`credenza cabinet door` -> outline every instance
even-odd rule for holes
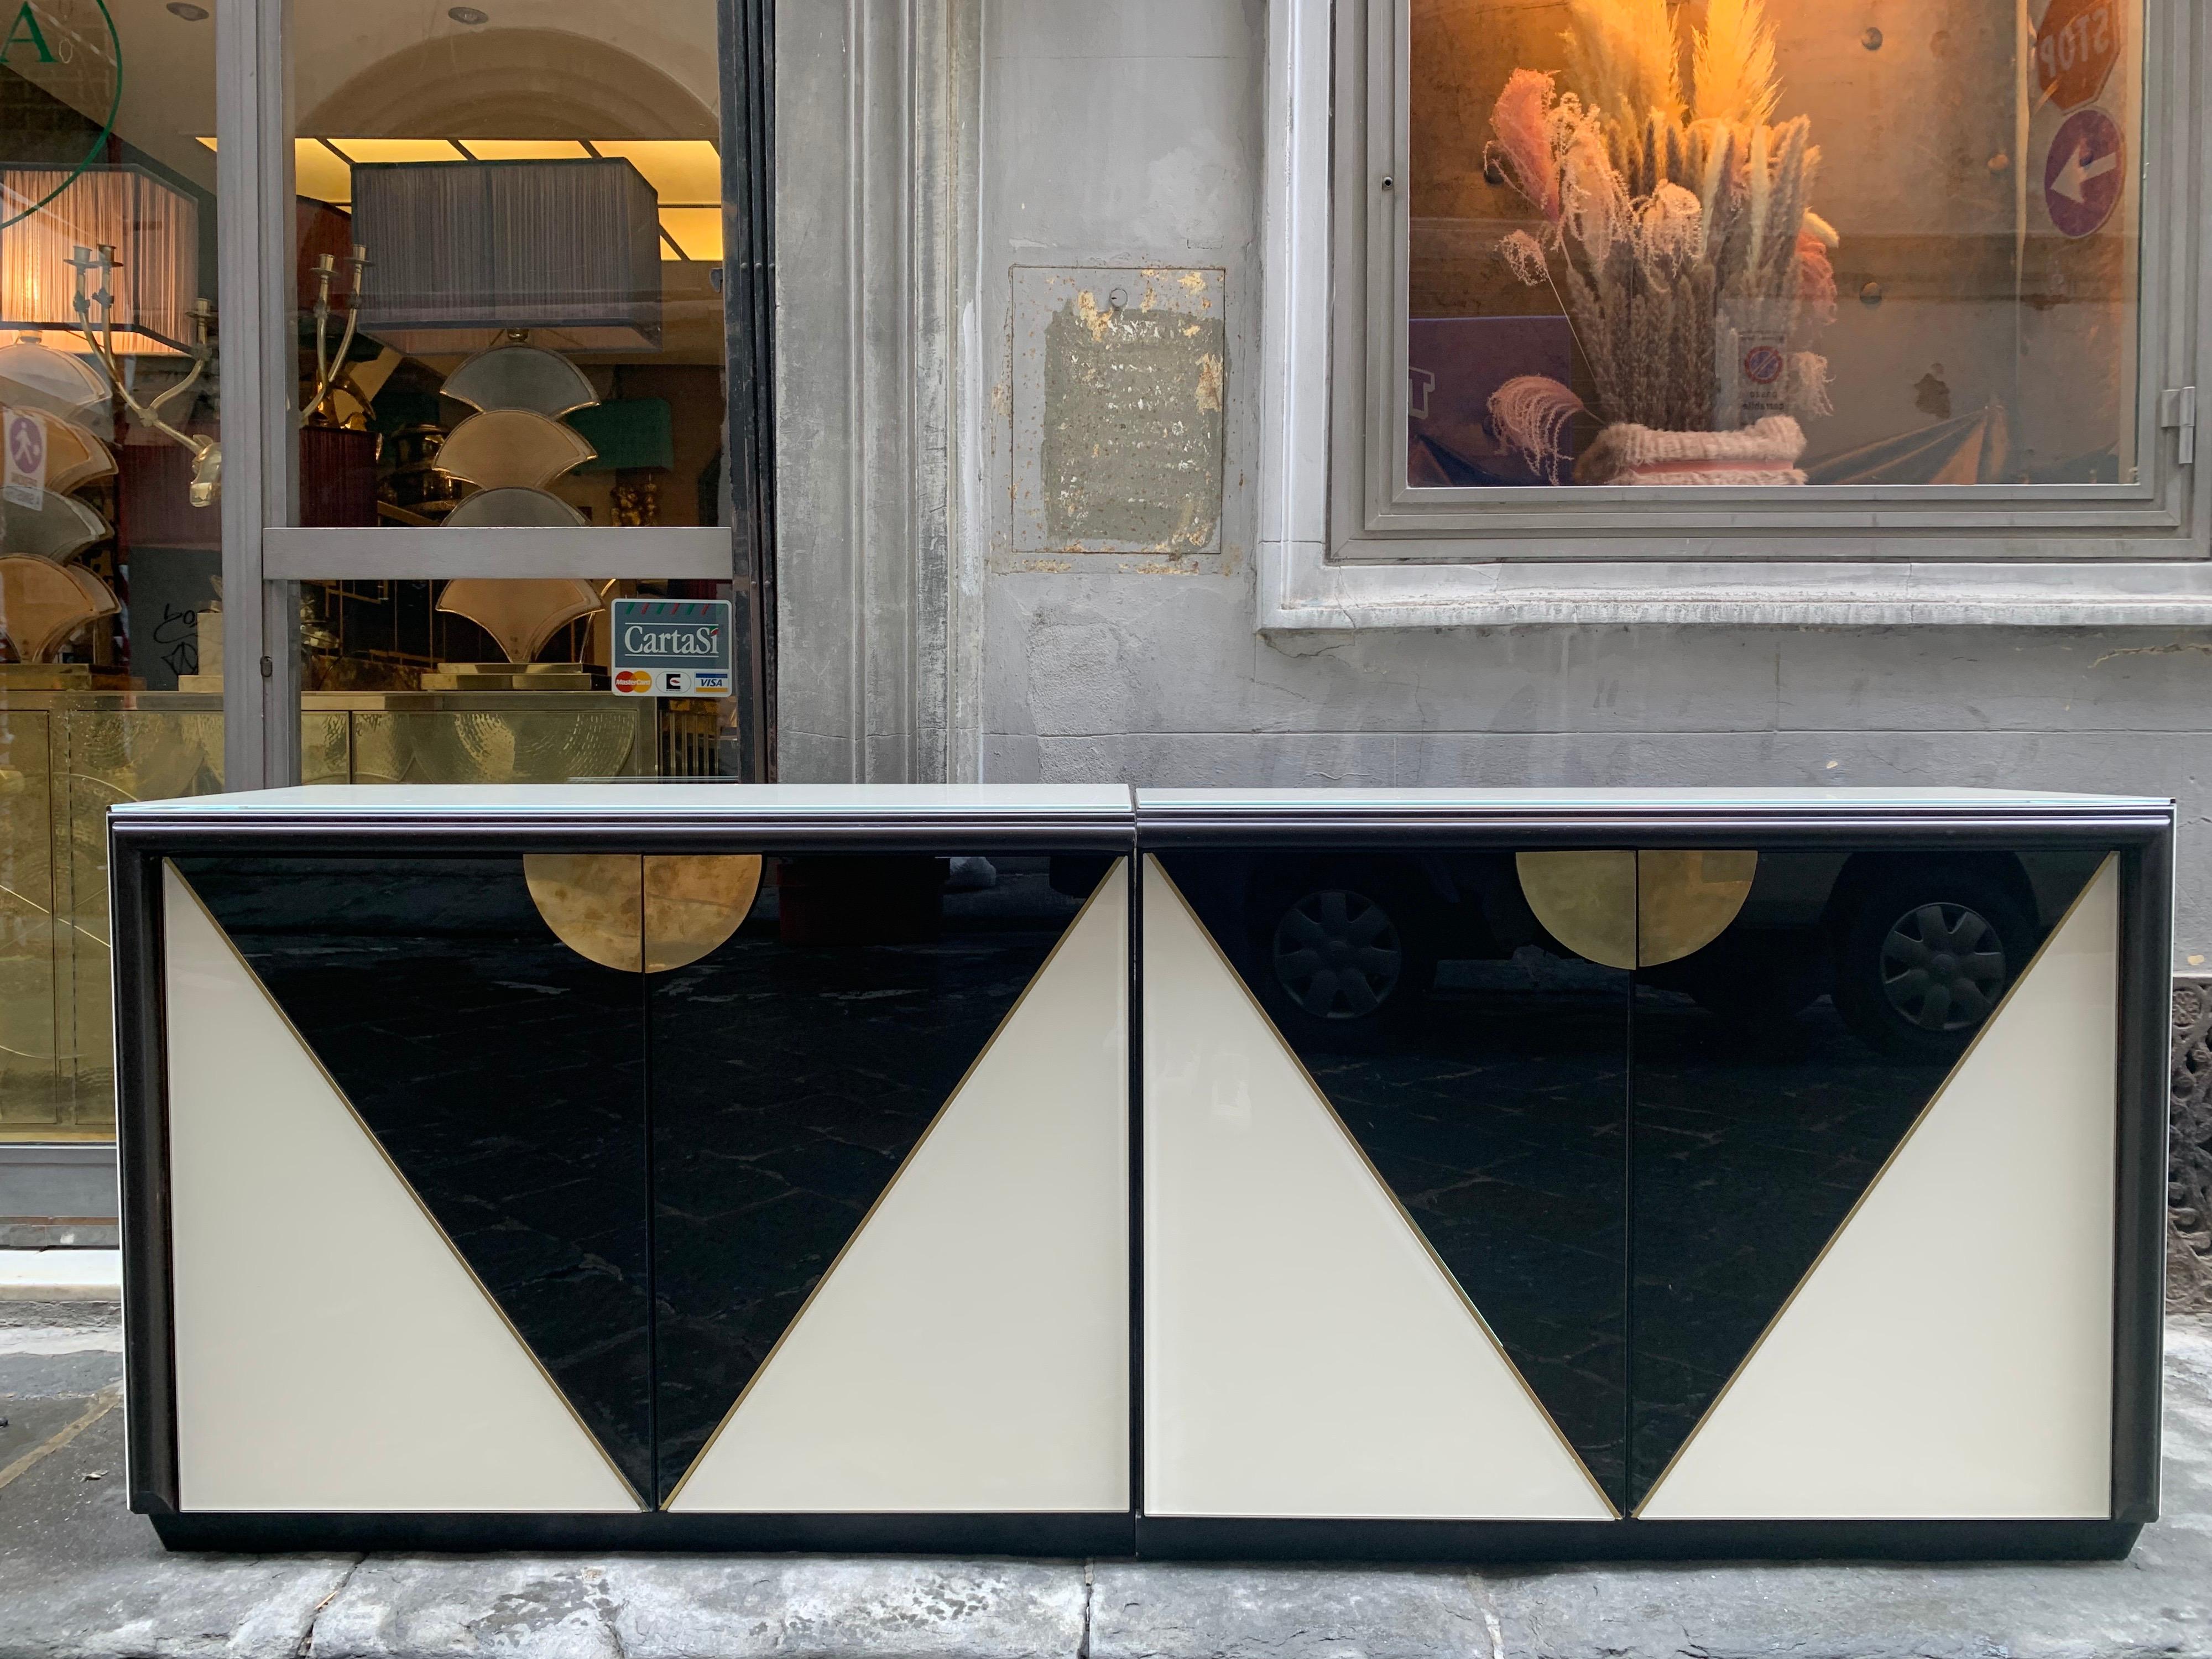
[[[678,1515],[1125,1514],[1130,1505],[1127,860],[995,855],[988,886],[963,886],[947,857],[812,854],[780,860],[775,886],[739,927],[680,943],[683,912],[647,910],[649,950],[667,967],[648,977],[654,1166],[659,1504]]]
[[[1585,956],[1439,965],[1438,890],[1409,861],[1346,848],[1174,853],[1146,860],[1144,873],[1146,1512],[1151,1516],[1608,1521],[1625,1498],[1626,1076],[1630,975]],[[1480,927],[1486,887],[1503,903],[1519,894],[1513,855],[1485,851],[1451,862],[1462,924]],[[1559,875],[1560,890],[1604,903],[1583,890],[1632,878],[1618,860]]]
[[[651,1491],[650,1328],[642,1012],[638,978],[580,955],[546,925],[520,854],[440,858],[183,857],[163,867],[177,1450],[180,1506],[187,1510],[635,1511]]]
[[[1699,952],[1641,973],[1634,1009],[1632,1356],[1635,1404],[1631,1506],[1645,1519],[2098,1519],[2110,1515],[2120,920],[2119,860],[2081,854],[1970,859],[1934,852],[1864,858],[1845,871],[1826,931],[1772,924],[1773,911],[1826,887],[1838,857],[1763,852],[1739,917]],[[1833,944],[1826,996],[1818,954]]]

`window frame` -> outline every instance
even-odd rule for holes
[[[294,0],[222,0],[216,6],[219,296],[228,349],[222,384],[224,469],[221,507],[225,615],[225,660],[237,665],[224,684],[226,789],[234,791],[296,783],[301,772],[299,585],[303,580],[502,577],[694,578],[731,582],[742,654],[754,650],[762,587],[749,568],[760,549],[734,526],[580,526],[529,532],[487,527],[302,527],[299,520],[294,111],[290,96]],[[744,131],[737,106],[749,94],[735,82],[738,0],[692,0],[715,13],[721,87],[726,250],[742,248],[731,219],[747,200],[737,173]],[[738,305],[753,301],[734,252],[725,252],[724,366],[731,405],[725,416],[726,457],[738,454],[731,435],[750,430],[738,404],[753,394],[737,370]],[[749,728],[744,739],[757,753],[759,735]]]
[[[1410,0],[1270,0],[1265,222],[1267,274],[1260,626],[1264,629],[1601,621],[2200,625],[2212,622],[2212,507],[2203,467],[2179,464],[2179,433],[2161,422],[2167,389],[2212,383],[2198,321],[2211,297],[2200,222],[2203,179],[2212,173],[2212,127],[2191,132],[2187,115],[2205,82],[2211,28],[2188,0],[2145,0],[2142,289],[2137,420],[2145,477],[2136,484],[1701,489],[1680,506],[1623,486],[1552,492],[1495,489],[1408,490],[1405,484],[1403,288],[1410,192],[1381,186],[1406,174]]]

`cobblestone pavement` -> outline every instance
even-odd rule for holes
[[[1399,1659],[1400,1656],[1625,1659],[1784,1656],[1790,1659],[2091,1659],[2212,1655],[2212,1323],[2177,1320],[2169,1328],[2165,1518],[2125,1563],[1985,1565],[1766,1565],[1401,1569],[786,1557],[221,1557],[168,1555],[123,1503],[118,1336],[108,1306],[0,1307],[0,1658],[469,1659],[475,1655],[550,1656],[550,1659],[678,1659],[678,1656],[981,1659]]]

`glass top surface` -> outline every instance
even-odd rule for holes
[[[1149,814],[1285,813],[1340,809],[1378,814],[1669,811],[1698,814],[1735,810],[1790,812],[2124,809],[2166,811],[2172,804],[2164,797],[1973,788],[1858,787],[1402,789],[1130,788],[1103,784],[922,785],[745,784],[641,780],[611,783],[513,786],[318,786],[116,805],[116,816],[195,819],[450,815],[529,817],[545,815],[668,816],[966,816],[996,813],[1089,817]]]
[[[2172,803],[2165,797],[2105,795],[2063,792],[1938,787],[1747,787],[1680,788],[1481,788],[1248,789],[1231,787],[1142,788],[1135,792],[1140,812],[1347,807],[1372,811],[1616,811],[1626,809],[1723,810],[1732,808],[1814,811],[1839,807],[1870,811],[1891,807],[1924,810],[1954,805],[1971,809],[2101,806],[2166,807]]]
[[[1123,785],[750,785],[735,782],[665,782],[641,780],[613,783],[506,786],[313,786],[165,801],[127,803],[113,809],[119,816],[198,818],[448,814],[470,817],[602,814],[611,817],[698,813],[705,815],[969,815],[995,812],[1127,816],[1132,793]]]

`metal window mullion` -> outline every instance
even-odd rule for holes
[[[272,586],[304,580],[441,580],[457,577],[731,580],[733,532],[726,526],[617,526],[546,530],[497,526],[384,526],[333,527],[271,526],[262,536],[264,572]]]
[[[240,0],[217,8],[218,302],[222,326],[222,398],[224,470],[221,510],[224,598],[225,787],[234,791],[293,783],[299,778],[297,600],[293,585],[264,581],[262,546],[264,528],[292,523],[296,515],[295,423],[287,391],[296,372],[290,310],[294,196],[289,72],[285,57],[286,0]]]
[[[723,65],[722,132],[725,254],[723,261],[727,400],[724,428],[724,497],[732,538],[729,557],[738,617],[737,672],[740,701],[731,769],[750,781],[773,777],[775,672],[775,527],[773,368],[769,349],[773,318],[773,109],[775,10],[773,0],[720,0],[717,41]]]

